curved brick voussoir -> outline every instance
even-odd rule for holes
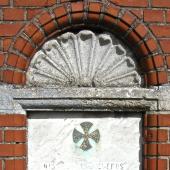
[[[63,1],[62,2],[46,9],[32,19],[18,34],[12,43],[11,50],[13,52],[17,51],[22,55],[17,58],[19,61],[12,63],[14,68],[22,70],[27,70],[31,58],[39,48],[47,40],[52,37],[73,29],[76,28],[80,29],[85,28],[99,27],[101,29],[108,30],[119,37],[134,51],[138,61],[144,75],[146,75],[146,85],[157,85],[164,84],[168,82],[167,74],[165,66],[164,59],[161,55],[157,57],[153,54],[161,54],[161,49],[159,44],[156,39],[151,32],[149,27],[144,24],[134,13],[113,4],[113,3],[107,4],[103,2],[95,2],[89,1],[88,3],[84,1],[77,1],[79,2],[71,1],[67,2]],[[4,82],[16,84],[22,84],[25,82],[23,74],[21,77],[21,73],[15,73],[9,73],[13,75],[12,80],[6,82],[5,76],[3,79]],[[10,59],[9,57],[6,64],[11,66]],[[24,38],[25,35],[28,38]]]
[[[72,24],[79,24],[84,22],[84,14],[85,16],[84,11],[84,3],[82,2],[73,2],[71,5],[71,15],[70,13],[71,17],[71,20]]]
[[[42,42],[45,37],[45,35],[43,31],[33,23],[28,24],[26,27],[25,26],[24,32],[32,41],[35,45],[37,45]]]
[[[38,21],[40,26],[41,24],[41,27],[44,31],[45,35],[47,35],[47,36],[51,33],[57,29],[57,23],[56,25],[54,14],[53,16],[50,12],[44,11],[46,12],[42,13],[42,16],[41,14],[39,18],[38,16]]]
[[[24,85],[26,82],[26,76],[24,72],[11,70],[4,70],[3,73],[2,78],[3,76],[3,82],[13,84]]]

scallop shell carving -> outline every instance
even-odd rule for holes
[[[131,57],[127,56],[126,50],[120,43],[116,43],[116,39],[114,36],[115,43],[113,39],[110,34],[104,33],[100,34],[96,34],[92,32],[87,30],[83,30],[76,34],[69,32],[63,34],[55,39],[50,40],[43,45],[42,49],[35,54],[32,60],[27,73],[27,85],[45,86],[50,85],[70,87],[74,86],[81,87],[119,87],[140,86],[141,82],[141,78],[136,70],[135,63]]]

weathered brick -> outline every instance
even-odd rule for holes
[[[146,129],[144,132],[144,136],[145,142],[155,142],[157,141],[162,142],[166,142],[168,139],[168,131],[164,129]]]
[[[168,25],[154,25],[150,26],[150,27],[153,32],[157,37],[161,38],[165,37],[166,38],[170,37],[170,26]]]
[[[26,170],[26,160],[18,159],[20,160],[14,159],[16,160],[5,160],[5,170]]]
[[[156,71],[152,71],[154,72],[149,72],[147,75],[147,84],[152,85],[157,85],[158,83],[158,76]]]
[[[3,36],[1,37],[6,36],[13,36],[17,34],[22,27],[24,25],[20,23],[14,23],[12,24],[0,24],[0,36]]]
[[[2,160],[0,160],[0,170],[3,170],[2,167],[3,169],[2,164]]]
[[[38,20],[39,20],[40,24],[43,25],[48,23],[53,19],[49,13],[47,12],[44,13],[40,16]]]
[[[19,57],[20,56],[18,56],[14,54],[9,54],[7,61],[7,65],[14,66],[16,66],[17,61]]]
[[[100,12],[99,14],[89,13],[88,14],[88,22],[90,23],[92,23],[95,24],[93,23],[98,24],[99,22],[100,16]]]
[[[143,17],[143,10],[137,9],[132,10],[130,11],[139,18],[142,19]]]
[[[22,49],[22,53],[28,57],[31,57],[31,55],[34,50],[34,48],[30,42],[27,42],[23,50]]]
[[[152,0],[151,3],[152,7],[163,7],[167,8],[170,7],[170,1],[168,0]]]
[[[153,56],[153,58],[154,64],[156,68],[159,68],[164,66],[164,59],[162,55],[157,55]]]
[[[163,22],[164,20],[164,11],[160,10],[154,10],[150,9],[152,10],[144,10],[144,21],[147,22]]]
[[[5,142],[26,142],[26,130],[6,130],[4,134]]]
[[[36,44],[38,44],[42,42],[42,41],[45,37],[45,36],[39,29],[32,37],[33,42]]]
[[[30,20],[38,14],[41,13],[42,9],[28,9],[27,12],[27,19]]]
[[[158,144],[158,148],[157,146],[158,150],[158,154],[161,156],[169,156],[170,154],[170,144]]]
[[[0,144],[3,140],[3,132],[4,131],[0,130]]]
[[[25,46],[27,42],[28,41],[21,37],[18,37],[15,41],[14,46],[14,48],[18,50],[18,51],[22,51]]]
[[[89,6],[89,12],[95,12],[99,13],[101,10],[102,4],[95,2],[93,3],[92,1]]]
[[[170,126],[170,114],[160,114],[158,118],[159,118],[159,126]]]
[[[39,7],[41,7],[50,6],[56,3],[56,0],[14,0],[14,6],[24,6],[22,7],[26,6]]]
[[[169,49],[170,45],[170,39],[166,39],[164,40],[160,40],[160,42],[162,49],[164,53],[170,53],[170,47]]]
[[[168,126],[166,127],[170,126],[170,114],[158,114],[160,115],[156,114],[147,114],[149,115],[145,115],[144,121],[144,125],[147,126],[159,126],[164,127]]]
[[[3,19],[9,21],[7,20],[16,21],[24,20],[24,13],[25,13],[24,9],[18,8],[7,8],[3,9]]]
[[[146,35],[148,31],[145,25],[141,24],[140,24],[138,25],[137,25],[135,29],[134,29],[140,37],[145,37],[145,35]]]
[[[142,37],[141,39],[140,37],[135,31],[131,31],[133,32],[130,32],[126,38],[129,44],[131,44],[133,47],[135,43],[136,45],[140,40],[141,42]]]
[[[158,145],[154,143],[149,143],[151,144],[145,144],[144,147],[144,155],[151,156],[157,155],[158,153]]]
[[[24,32],[30,37],[32,37],[35,33],[38,29],[39,31],[39,28],[33,24],[31,23],[25,27]]]
[[[0,5],[9,5],[9,0],[0,0]]]
[[[3,81],[7,83],[12,83],[13,81],[13,77],[14,71],[10,70],[4,70],[3,73]],[[0,120],[0,126],[7,126],[4,124],[2,124],[6,122],[1,122],[1,118]]]
[[[130,25],[133,24],[133,23],[135,19],[135,17],[131,14],[127,12],[122,16],[123,17],[121,19],[125,22],[127,22],[125,23]]]
[[[3,51],[8,51],[10,47],[12,40],[12,38],[7,38],[5,39],[4,39],[2,43],[3,45]]]
[[[166,71],[159,71],[157,72],[158,80],[158,84],[156,85],[167,84],[168,82],[168,75]]]
[[[58,19],[57,18],[57,22],[60,28],[62,28],[68,25],[69,23],[69,21],[68,16],[64,16],[62,17]]]
[[[113,28],[116,23],[117,25],[117,19],[116,19],[113,17],[106,15],[104,15],[103,20],[101,23],[108,27],[109,27]],[[123,22],[119,23],[119,24],[123,24],[121,23]],[[128,27],[126,26],[125,26],[126,28]]]
[[[74,3],[72,3],[71,6],[72,12],[78,12],[83,11],[84,8],[84,4],[81,2],[76,3],[78,2]]]
[[[150,57],[146,57],[141,60],[141,64],[143,69],[147,71],[152,70],[156,69],[154,68],[159,68],[164,67],[164,57],[161,55],[157,55]]]
[[[166,22],[168,22],[169,24],[170,20],[170,11],[169,9],[166,13]]]
[[[168,55],[167,57],[166,55],[166,60],[168,68],[170,68],[170,55]]]
[[[24,85],[26,82],[26,77],[25,73],[21,72],[15,71],[13,77],[13,83],[16,84]]]
[[[120,10],[119,8],[114,8],[111,6],[110,6],[106,9],[105,13],[114,17],[117,17]]]
[[[52,21],[47,24],[43,26],[44,31],[48,34],[49,34],[54,31],[55,31],[57,27],[55,23],[53,22],[55,21]]]
[[[0,54],[0,66],[3,66],[5,59],[5,55],[4,54]]]
[[[26,59],[20,56],[17,61],[16,66],[16,68],[23,69],[21,70],[26,70],[27,65],[29,61]]]
[[[0,144],[0,156],[25,156],[26,154],[26,145],[24,144]]]
[[[26,117],[25,115],[15,114],[13,115],[0,115],[0,127],[5,127],[5,126],[9,127],[7,126],[12,127],[17,127],[26,126]]]
[[[67,15],[66,9],[62,6],[60,7],[59,7],[55,9],[54,8],[54,13],[57,19],[58,18],[62,16]]]
[[[148,1],[146,0],[111,0],[111,2],[117,5],[123,6],[136,7],[147,7],[148,5]]]
[[[157,158],[158,159],[154,158],[147,158],[149,159],[145,159],[144,162],[144,170],[167,170],[168,164],[168,160],[167,159],[163,159]]]

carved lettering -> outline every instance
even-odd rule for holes
[[[126,170],[125,167],[126,169],[127,163],[125,162],[86,162],[82,161],[78,163],[81,169],[82,170]],[[69,168],[67,167],[72,167],[72,165],[69,166],[68,163],[63,163],[65,162],[61,161],[57,163],[54,162],[46,163],[43,164],[44,170],[54,170],[62,166],[62,168],[66,167]]]

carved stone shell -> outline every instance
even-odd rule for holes
[[[126,48],[122,46],[116,38],[107,33],[97,34],[87,30],[83,30],[76,34],[69,32],[63,34],[55,39],[50,40],[43,45],[42,49],[37,52],[33,58],[27,73],[27,84],[30,85],[43,86],[52,85],[66,87],[78,86],[79,87],[122,87],[139,86],[141,83],[141,78],[136,70],[135,63],[131,57],[127,56],[127,52]]]

